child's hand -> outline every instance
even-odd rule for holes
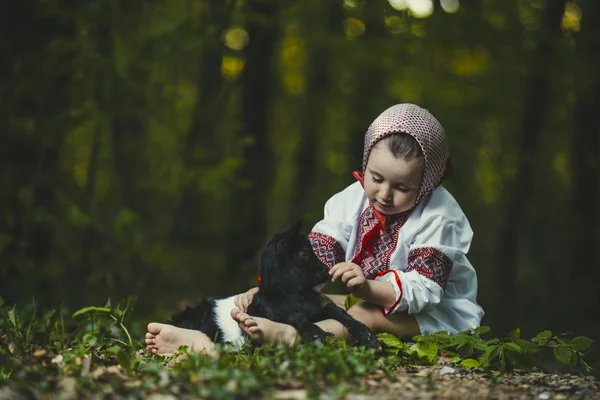
[[[258,292],[258,287],[250,288],[247,292],[237,295],[234,300],[234,303],[239,310],[243,312],[246,312],[248,307],[251,303],[255,294]]]
[[[347,288],[351,290],[355,294],[360,291],[366,282],[366,279],[363,272],[361,267],[356,264],[348,262],[342,262],[335,265],[331,268],[329,272],[332,277],[332,283],[339,279],[345,284]]]

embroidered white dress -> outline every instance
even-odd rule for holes
[[[452,334],[468,329],[478,327],[484,312],[476,302],[477,286],[477,275],[466,256],[470,246],[473,232],[465,215],[452,195],[441,186],[436,187],[410,211],[388,217],[384,228],[380,223],[360,184],[356,182],[331,198],[325,205],[324,219],[317,223],[309,235],[315,254],[330,267],[342,261],[354,262],[360,265],[367,278],[390,282],[396,290],[396,303],[388,308],[382,308],[383,313],[405,312],[416,317],[422,336],[442,329]]]

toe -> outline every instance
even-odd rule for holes
[[[247,314],[243,312],[239,312],[238,314],[238,318],[237,318],[239,322],[243,322],[250,318],[251,317]]]
[[[148,333],[152,334],[153,335],[158,335],[162,329],[164,325],[165,324],[151,322],[153,323],[149,323],[147,327]]]

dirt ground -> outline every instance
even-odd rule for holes
[[[429,367],[402,367],[393,379],[374,374],[363,383],[367,393],[353,393],[350,389],[344,398],[348,400],[358,400],[375,399],[379,400],[414,399],[535,399],[541,400],[558,399],[600,399],[600,379],[578,374],[550,373],[537,370],[532,372],[520,371],[493,377],[487,376],[482,369],[467,370],[446,365]],[[308,398],[307,389],[298,387],[293,389],[281,390],[276,393],[275,400],[300,400]],[[323,394],[319,397],[324,400],[335,398],[333,394]]]

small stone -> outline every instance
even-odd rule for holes
[[[55,364],[59,364],[62,363],[63,359],[63,355],[60,354],[52,358],[51,362]]]
[[[148,400],[176,400],[177,398],[176,396],[169,394],[153,394],[148,397]]]
[[[302,389],[303,390],[287,390],[277,391],[274,396],[274,399],[281,400],[303,400],[307,398],[307,391]]]
[[[39,348],[33,352],[33,356],[36,357],[40,357],[46,354],[47,353],[45,349]]]
[[[447,366],[445,366],[441,368],[439,372],[440,375],[454,374],[455,373],[455,369]]]

